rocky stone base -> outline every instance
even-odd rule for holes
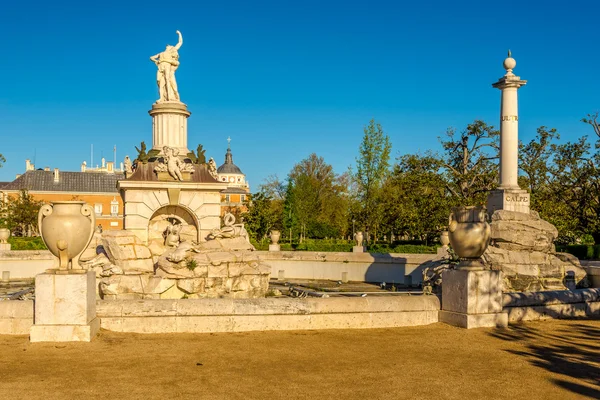
[[[504,292],[524,291],[562,290],[588,286],[586,272],[581,266],[577,258],[567,253],[555,253],[554,241],[558,235],[557,229],[550,223],[541,219],[536,211],[532,211],[528,214],[504,210],[498,210],[492,215],[491,230],[491,243],[482,258],[485,264],[493,270],[499,270],[503,272]]]
[[[217,239],[197,245],[184,241],[176,248],[167,249],[158,259],[154,273],[150,274],[126,272],[102,277],[99,283],[99,294],[104,299],[175,299],[188,298],[192,299],[203,298],[264,298],[268,290],[271,267],[260,260],[249,243],[244,238],[233,238],[229,239]]]

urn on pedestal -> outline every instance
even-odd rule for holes
[[[87,272],[79,265],[79,258],[91,241],[94,233],[95,223],[95,215],[91,206],[83,201],[56,201],[50,204],[44,204],[39,211],[38,220],[39,231],[44,242],[51,253],[58,258],[58,268],[49,270],[46,272],[59,274],[74,273],[83,273]]]
[[[487,211],[485,207],[477,206],[470,206],[466,207],[454,207],[449,219],[449,240],[453,250],[460,259],[459,269],[476,270],[480,270],[484,269],[483,264],[479,260],[487,248],[491,237],[491,229],[487,221]]]
[[[272,230],[270,234],[271,244],[276,245],[277,245],[280,239],[280,231],[276,230]]]
[[[7,241],[10,236],[10,230],[7,228],[0,228],[0,244],[6,244],[9,242]]]

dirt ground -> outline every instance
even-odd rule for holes
[[[439,324],[422,327],[387,329],[237,333],[233,334],[180,334],[148,335],[115,333],[104,331],[92,343],[48,344],[30,344],[26,336],[0,336],[0,399],[313,399],[563,399],[600,398],[600,321],[553,321],[523,324],[500,330],[480,329],[468,331]]]

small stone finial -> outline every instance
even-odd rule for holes
[[[503,65],[507,72],[507,75],[511,75],[514,73],[512,72],[516,65],[516,60],[513,58],[510,50],[508,50],[508,57],[504,60]]]

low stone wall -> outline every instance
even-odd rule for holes
[[[235,332],[269,330],[344,329],[383,328],[425,325],[437,322],[440,303],[436,296],[387,296],[389,297],[299,299],[292,298],[238,299],[124,300],[102,301],[97,302],[97,314],[101,321],[101,328],[121,332],[154,333]]]
[[[54,258],[48,250],[21,250],[17,251],[8,251],[0,252],[0,274],[4,271],[10,271],[10,279],[19,279],[34,278],[37,274],[42,273],[53,266]]]
[[[33,325],[34,317],[34,304],[32,300],[20,301],[15,300],[11,301],[0,301],[0,334],[5,335],[22,335],[29,334],[30,327]]]
[[[504,293],[503,298],[503,311],[508,312],[509,318],[509,322],[552,319],[589,318],[600,319],[600,288],[592,288],[590,289],[584,289],[557,291],[531,292],[520,292]]]
[[[581,265],[585,268],[590,282],[591,286],[595,288],[600,288],[600,261],[594,260],[580,260]]]
[[[278,252],[257,251],[259,257],[272,267],[271,277],[276,279],[279,275],[279,271],[283,271],[284,279],[311,279],[342,280],[342,272],[347,272],[347,277],[349,281],[372,282],[384,282],[415,285],[422,282],[422,272],[425,263],[437,258],[436,254],[401,254],[397,253],[381,254],[337,252],[282,251]]]

